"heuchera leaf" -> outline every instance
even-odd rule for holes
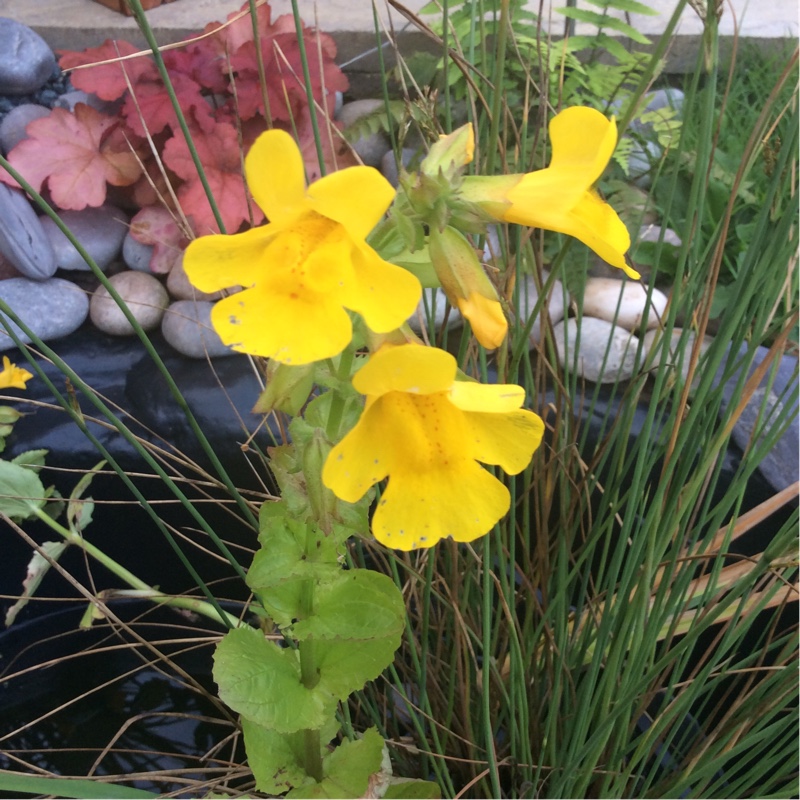
[[[243,222],[258,224],[263,220],[263,213],[250,198],[242,173],[242,157],[236,130],[230,123],[215,123],[209,132],[197,130],[192,131],[193,141],[204,169],[205,175],[221,215],[227,233],[235,233]],[[220,232],[185,139],[180,133],[166,142],[163,152],[163,160],[172,171],[186,182],[178,189],[178,199],[185,214],[192,219],[196,234],[202,235],[212,232]]]
[[[153,80],[141,80],[135,85],[133,93],[126,98],[122,112],[129,127],[140,136],[144,136],[146,131],[155,136],[168,126],[174,133],[181,129],[167,89],[157,74]],[[211,108],[205,99],[201,85],[189,75],[173,70],[169,72],[171,84],[176,95],[181,110],[193,126],[207,132],[213,129],[214,121]]]
[[[8,155],[9,162],[38,192],[46,180],[55,204],[61,209],[80,210],[88,206],[100,207],[106,199],[107,183],[117,186],[128,186],[135,182],[141,173],[140,163],[119,129],[120,121],[79,102],[73,112],[58,108],[53,109],[49,116],[31,122],[27,127],[28,138],[20,142]],[[17,185],[7,173],[0,172],[0,180],[10,185]]]
[[[303,75],[302,58],[295,31],[294,20],[288,15],[282,15],[262,38],[261,49],[266,73],[270,78],[266,85],[272,120],[288,122],[298,117],[307,106],[307,96]],[[303,32],[306,48],[312,91],[317,105],[327,111],[336,91],[345,91],[348,87],[347,78],[334,61],[336,50],[335,41],[329,36],[304,27]],[[230,58],[237,90],[237,111],[242,118],[249,118],[257,113],[264,114],[264,103],[258,76],[258,60],[254,41],[244,42]]]
[[[70,81],[75,88],[94,94],[105,101],[113,101],[122,97],[128,89],[126,74],[132,86],[145,79],[155,80],[158,75],[155,65],[145,52],[141,57],[120,61],[118,57],[131,55],[141,51],[128,41],[107,39],[101,46],[83,51],[59,51],[61,69],[66,71],[80,66],[117,59],[113,62],[74,70],[70,76]]]
[[[252,22],[249,13],[249,5],[246,1],[238,11],[230,13],[226,18],[226,24],[215,22],[209,23],[204,30],[205,35],[216,31],[216,35],[204,41],[210,41],[220,55],[230,54],[236,51],[246,42],[252,42],[254,38]],[[262,35],[270,29],[271,11],[268,3],[257,7],[257,26]]]
[[[139,211],[131,220],[130,233],[131,237],[140,243],[154,246],[153,252],[150,263],[150,270],[157,274],[167,274],[181,257],[188,241],[169,210],[160,206],[147,206]]]

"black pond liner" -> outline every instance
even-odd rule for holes
[[[20,761],[37,770],[56,775],[120,775],[117,782],[159,794],[171,792],[188,797],[207,793],[191,787],[194,782],[211,780],[228,775],[232,757],[241,763],[243,752],[231,752],[232,744],[218,748],[234,731],[235,717],[214,699],[215,689],[211,676],[213,642],[194,642],[209,633],[208,626],[198,627],[186,615],[139,600],[118,600],[108,603],[112,612],[156,645],[176,666],[161,660],[154,666],[155,655],[145,647],[133,645],[135,639],[121,627],[99,620],[87,631],[77,627],[86,606],[61,608],[0,632],[0,769],[28,771]],[[144,776],[126,780],[124,776],[158,772],[167,774]],[[181,676],[180,669],[191,675],[191,683]],[[0,797],[14,796],[0,791]]]

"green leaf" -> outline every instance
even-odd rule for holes
[[[306,491],[305,479],[297,462],[297,452],[294,445],[283,445],[269,449],[270,469],[280,489],[281,501],[293,516],[304,517],[308,510],[308,501]]]
[[[0,406],[0,425],[12,425],[19,420],[22,414],[11,406]]]
[[[364,684],[378,677],[392,662],[401,640],[405,618],[405,609],[402,596],[389,578],[374,572],[358,570],[344,573],[339,581],[317,588],[315,595],[316,614],[308,619],[294,624],[291,634],[301,640],[313,636],[316,665],[319,676],[319,687],[343,700],[353,691],[363,688]]]
[[[16,793],[56,796],[67,798],[84,798],[91,800],[98,798],[108,798],[112,800],[135,800],[139,798],[155,798],[159,796],[149,792],[100,780],[61,778],[52,778],[2,771],[0,775],[0,789],[5,793]]]
[[[12,462],[0,461],[0,511],[13,519],[20,521],[36,516],[36,511],[40,510],[45,504],[45,490],[35,471],[26,467]]]
[[[291,733],[280,733],[263,727],[244,717],[242,723],[248,762],[256,781],[256,786],[259,791],[272,795],[281,794],[292,788],[296,789],[315,783],[314,778],[308,775],[304,766],[304,751],[305,743],[302,731]],[[320,753],[323,757],[328,752],[327,744],[338,734],[339,725],[334,716],[320,731]]]
[[[334,579],[339,573],[340,539],[335,536],[327,536],[316,524],[292,518],[283,502],[263,504],[260,515],[260,532],[259,537],[262,547],[256,554],[247,575],[247,585],[260,595],[265,608],[278,625],[286,625],[302,615],[301,611],[302,589],[305,582],[310,579],[318,583]],[[314,558],[308,557],[309,549]]]
[[[361,569],[340,572],[334,581],[317,587],[314,597],[315,615],[293,625],[292,635],[300,640],[313,636],[316,640],[327,639],[369,640],[401,634],[404,628],[405,608],[402,595],[390,578],[376,572]]]
[[[320,728],[326,723],[333,712],[336,701],[322,688],[309,689],[302,685],[298,651],[281,647],[265,638],[261,632],[251,628],[240,628],[228,632],[218,645],[214,657],[213,676],[218,685],[221,699],[231,708],[260,725],[283,733]]]
[[[12,463],[31,468],[36,471],[45,466],[45,458],[49,451],[46,449],[38,449],[21,452],[19,455],[12,459]]]
[[[639,44],[650,45],[650,40],[634,28],[623,21],[607,15],[591,11],[569,7],[556,9],[557,12],[569,18],[589,24],[594,25],[600,30],[609,29],[618,31]]]
[[[19,599],[8,609],[5,619],[5,627],[10,627],[18,614],[34,594],[44,576],[50,568],[50,564],[46,557],[47,555],[56,562],[69,544],[65,542],[54,542],[48,541],[41,544],[41,552],[34,552],[28,565],[26,578],[22,582],[23,592]]]
[[[82,501],[83,495],[88,489],[97,472],[103,468],[107,462],[102,460],[89,471],[83,475],[71,492],[67,510],[67,520],[71,531],[78,532],[84,530],[91,521],[94,507],[94,503],[90,497]]]
[[[395,800],[441,800],[442,796],[441,789],[437,783],[418,779],[393,778],[383,796],[384,799]]]
[[[313,388],[315,380],[315,364],[292,366],[271,360],[267,363],[267,382],[266,387],[259,397],[253,409],[253,413],[268,414],[275,410],[283,411],[291,416],[297,416],[305,404]]]
[[[656,10],[636,0],[587,0],[585,1],[602,8],[612,8],[616,10],[650,16],[657,16],[659,12]]]
[[[370,778],[380,772],[383,759],[384,741],[374,728],[366,730],[361,739],[345,742],[323,758],[323,782],[305,786],[300,790],[295,789],[286,796],[289,798],[344,798],[363,797],[367,792],[370,782]]]

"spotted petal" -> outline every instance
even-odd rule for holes
[[[532,453],[537,449],[542,440],[544,425],[540,417],[532,412],[524,409],[501,414],[470,412],[464,414],[466,424],[472,447],[472,457],[483,463],[500,466],[507,473],[513,475],[522,471],[530,462]]]
[[[342,224],[354,239],[364,239],[382,218],[395,196],[395,190],[383,176],[374,168],[363,166],[354,166],[332,173],[314,182],[308,189],[309,207],[318,213]]]
[[[346,347],[352,336],[351,320],[334,294],[276,292],[268,282],[233,295],[218,302],[212,310],[211,321],[223,342],[238,351],[274,359],[290,365],[302,365],[334,356]]]
[[[407,472],[393,472],[373,516],[372,529],[375,538],[388,547],[404,550],[430,546],[449,536],[460,542],[471,541],[486,534],[509,510],[510,500],[508,489],[497,479],[473,461],[463,460],[423,473]]]
[[[191,242],[184,253],[183,266],[189,280],[198,290],[211,293],[238,285],[245,286],[253,286],[260,278],[264,269],[263,260],[268,246],[274,235],[274,226],[267,225],[236,234],[226,235],[217,234],[200,237]]]
[[[413,314],[419,303],[422,291],[419,280],[409,271],[385,261],[370,247],[364,243],[354,242],[352,253],[352,262],[355,278],[342,294],[342,301],[344,305],[360,314],[370,329],[377,333],[387,333],[400,327]]]
[[[395,347],[385,346],[375,353],[354,377],[353,385],[361,394],[378,396],[391,392],[409,392],[417,394],[425,394],[446,391],[455,380],[457,365],[454,357],[448,353],[439,349],[410,344]]]
[[[336,496],[348,502],[354,503],[361,499],[371,486],[381,481],[387,476],[391,457],[390,451],[383,447],[385,426],[378,400],[377,412],[372,404],[366,408],[356,426],[334,447],[326,460],[322,474],[323,484],[333,491]]]

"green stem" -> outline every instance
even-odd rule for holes
[[[491,692],[492,628],[493,615],[492,610],[493,587],[491,575],[492,556],[491,549],[491,535],[485,535],[483,541],[483,552],[482,599],[483,603],[482,618],[482,653],[483,657],[482,692],[482,706],[483,710],[485,742],[488,764],[488,768],[493,797],[502,797],[501,792],[491,713]]]
[[[492,114],[489,137],[489,144],[485,174],[489,175],[493,174],[495,157],[500,150],[499,134],[502,109],[503,91],[502,87],[504,71],[506,67],[505,61],[508,37],[508,30],[511,23],[510,17],[509,0],[501,0],[499,22],[495,58],[495,68],[493,79]]]
[[[318,783],[323,780],[320,729],[303,729],[303,738],[304,765],[306,773],[315,779]],[[302,683],[308,689],[312,689],[319,683],[319,671],[317,667],[315,651],[315,643],[312,636],[298,643]],[[301,618],[305,619],[314,615],[314,592],[315,584],[313,579],[309,579],[303,582],[300,604],[300,610]],[[312,526],[308,525],[307,529],[305,555],[309,560],[313,560],[316,552],[313,542]]]
[[[187,609],[207,617],[219,623],[221,612],[229,627],[236,628],[246,625],[234,615],[214,608],[211,604],[196,598],[187,598],[164,595],[139,578],[94,545],[84,539],[82,535],[63,526],[41,509],[32,506],[32,510],[41,521],[65,539],[69,543],[77,546],[138,592],[137,596],[149,599],[156,603],[177,608]]]
[[[342,418],[346,403],[346,398],[341,392],[333,390],[331,398],[331,404],[329,409],[328,418],[326,425],[326,435],[331,442],[337,441]],[[349,345],[342,353],[340,357],[339,367],[336,373],[338,378],[342,381],[347,381],[349,378],[355,354],[354,349]]]

